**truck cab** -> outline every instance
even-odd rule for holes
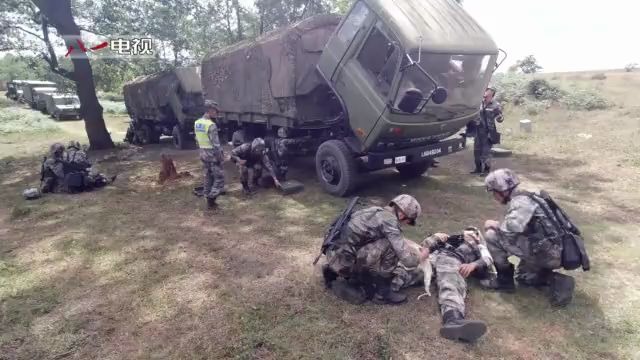
[[[434,158],[465,149],[466,142],[464,136],[455,136],[462,127],[477,116],[483,93],[496,66],[499,50],[489,35],[453,0],[359,0],[352,7],[327,43],[316,67],[342,103],[351,134],[344,141],[360,170],[374,170],[395,166],[400,173],[413,176],[422,175],[433,162]],[[345,194],[350,186],[336,179],[335,171],[344,173],[340,166],[331,174],[331,164],[341,164],[335,159],[344,157],[333,149],[325,149],[329,159],[315,159],[321,183],[335,183],[324,187],[332,193]]]

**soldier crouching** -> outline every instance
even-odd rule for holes
[[[421,214],[421,208],[416,199],[408,195],[401,195],[394,198],[385,208],[376,206],[356,211],[344,226],[339,239],[326,252],[327,264],[322,268],[326,286],[338,297],[355,304],[360,304],[368,300],[383,304],[397,304],[406,301],[406,295],[390,289],[395,269],[400,262],[408,267],[416,267],[420,260],[420,253],[409,245],[400,228],[400,224],[414,225],[417,217]]]

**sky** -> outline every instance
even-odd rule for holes
[[[517,60],[533,53],[545,72],[556,72],[623,68],[626,64],[634,62],[640,63],[640,1],[632,0],[583,1],[573,0],[464,0],[464,7],[509,55],[501,70],[503,71]]]

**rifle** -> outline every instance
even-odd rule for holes
[[[343,227],[349,220],[354,208],[360,198],[356,196],[357,197],[352,198],[345,209],[341,212],[339,216],[334,220],[325,233],[324,240],[320,252],[313,262],[313,265],[316,265],[322,255],[326,254],[326,250],[332,245],[334,244],[335,240],[339,238]]]
[[[452,234],[454,235],[449,235],[449,236],[446,242],[443,242],[437,241],[436,244],[430,251],[434,251],[439,250],[444,248],[450,250],[454,250],[458,248],[459,246],[465,242],[464,235],[462,234]]]

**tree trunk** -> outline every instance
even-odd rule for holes
[[[113,142],[106,128],[103,116],[103,109],[98,100],[96,92],[92,68],[87,55],[78,50],[79,46],[76,40],[80,39],[81,33],[73,17],[71,9],[71,0],[32,0],[46,18],[56,29],[59,36],[63,37],[66,48],[74,46],[74,55],[71,60],[74,68],[72,76],[68,77],[76,83],[77,92],[81,106],[80,112],[84,119],[86,132],[88,137],[91,149],[105,149],[114,147]]]
[[[238,0],[233,0],[233,5],[235,9],[237,21],[237,39],[242,41],[244,37],[243,32],[242,22],[241,13],[241,8]]]
[[[232,13],[230,0],[226,0],[226,20],[228,39],[228,43],[232,43],[233,41],[234,35],[231,26],[231,13]]]

